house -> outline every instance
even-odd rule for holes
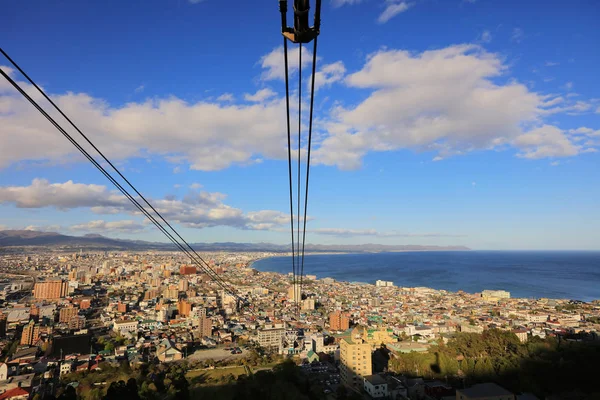
[[[174,347],[168,339],[164,339],[160,344],[157,349],[156,355],[159,361],[164,362],[174,361],[181,360],[183,357],[182,353]]]
[[[122,321],[118,321],[114,322],[113,329],[113,331],[117,332],[117,333],[122,335],[126,333],[136,332],[138,328],[139,321],[137,320],[124,320]]]
[[[73,368],[73,363],[70,361],[66,361],[60,364],[60,376],[71,373]]]
[[[481,383],[483,384],[478,384],[466,389],[457,389],[456,394],[456,400],[515,400],[515,395],[502,387],[494,383]]]
[[[24,389],[20,387],[15,387],[15,388],[8,390],[0,395],[0,400],[10,399],[13,400],[25,400],[29,398],[29,392],[28,392]]]
[[[320,358],[318,354],[311,350],[310,349],[307,353],[307,358],[309,363],[311,363],[317,361],[317,362],[320,361]]]
[[[364,377],[364,390],[373,398],[384,398],[388,396],[388,386],[387,382],[384,378],[379,375],[368,375]]]

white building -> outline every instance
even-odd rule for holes
[[[71,361],[65,361],[67,362],[62,362],[60,366],[60,376],[71,373],[73,365]]]
[[[509,299],[510,297],[510,292],[502,290],[483,290],[481,293],[481,297],[485,299],[491,299],[489,300],[500,299]]]
[[[376,280],[376,287],[393,287],[394,285],[395,284],[391,281]]]
[[[119,334],[137,332],[138,328],[139,322],[138,320],[125,320],[123,321],[118,321],[114,322],[113,329],[113,331],[118,333]]]
[[[379,375],[369,375],[364,377],[364,390],[373,398],[384,398],[388,396],[387,383],[385,379]]]
[[[282,343],[283,336],[285,335],[285,329],[281,328],[277,328],[273,329],[263,329],[258,332],[258,342],[261,347],[266,348],[279,348]]]

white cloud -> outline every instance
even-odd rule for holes
[[[118,214],[143,215],[125,197],[115,191],[110,191],[106,186],[100,185],[75,183],[71,181],[63,183],[51,183],[43,179],[35,179],[30,186],[16,186],[0,187],[0,204],[12,204],[19,208],[53,208],[64,211],[81,208],[89,208],[94,214]],[[168,221],[179,223],[187,227],[200,228],[219,226],[227,226],[243,229],[262,230],[275,228],[289,222],[289,215],[282,212],[271,210],[252,211],[245,213],[240,209],[223,204],[227,195],[216,192],[189,192],[181,200],[172,196],[161,199],[148,199],[151,203]],[[117,222],[92,221],[92,223],[78,225],[75,229],[84,230],[94,226],[100,231],[103,226],[115,230],[133,229],[139,227],[131,222]]]
[[[225,93],[221,95],[215,99],[220,102],[231,102],[235,100],[233,94],[229,93]]]
[[[144,91],[145,87],[144,85],[141,85],[137,87],[134,91],[136,93],[140,93]]]
[[[261,58],[260,62],[261,66],[264,70],[261,76],[261,79],[266,80],[284,80],[285,78],[284,57],[283,46],[279,46],[266,55]],[[299,63],[299,47],[288,47],[288,67],[289,75],[291,76],[298,71]],[[306,46],[302,46],[302,66],[303,68],[312,62],[312,53],[308,50]]]
[[[459,235],[436,233],[405,233],[394,231],[387,231],[381,232],[374,229],[354,229],[332,228],[318,228],[306,231],[316,234],[341,237],[362,236],[389,237],[461,237],[464,235]]]
[[[573,88],[573,82],[567,82],[564,86],[565,89],[568,90],[572,90]]]
[[[108,232],[131,233],[136,233],[141,232],[147,229],[148,225],[131,220],[110,221],[98,220],[94,220],[86,223],[78,224],[68,227],[68,230],[78,232],[78,231],[85,232]]]
[[[344,5],[352,5],[361,3],[364,0],[332,0],[331,2],[333,7],[335,8],[340,7]]]
[[[199,183],[192,183],[189,187],[192,189],[199,189],[203,187],[203,185]]]
[[[408,10],[413,4],[402,1],[401,3],[396,0],[386,0],[386,7],[383,12],[379,15],[378,19],[378,23],[383,24],[387,22],[392,18],[397,15],[403,12]]]
[[[600,105],[595,111],[596,114],[600,114]]]
[[[519,157],[535,159],[550,157],[562,157],[573,156],[577,154],[581,151],[581,147],[573,143],[563,131],[556,127],[548,125],[545,125],[532,130],[516,138],[514,142],[515,146],[521,148],[522,152],[518,154]]]
[[[552,166],[556,166],[560,165],[560,161],[554,161],[549,164]]]
[[[480,36],[480,41],[484,43],[487,43],[491,42],[492,38],[491,32],[488,30],[484,30]]]
[[[263,102],[277,95],[276,94],[275,92],[269,88],[265,88],[260,90],[258,90],[255,94],[251,94],[245,93],[244,97],[246,101],[257,102]]]
[[[120,107],[111,107],[104,101],[82,93],[68,93],[61,95],[49,94],[65,112],[111,160],[116,161],[132,157],[156,155],[170,159],[177,159],[192,170],[220,170],[233,164],[248,165],[255,158],[285,158],[287,143],[285,138],[285,101],[281,98],[272,98],[268,103],[238,104],[225,104],[205,102],[189,103],[177,98],[147,100],[139,103],[132,102]],[[29,160],[59,162],[76,162],[84,160],[73,146],[66,140],[25,100],[13,89],[0,84],[0,137],[12,137],[10,141],[3,140],[0,149],[0,169],[18,161]],[[30,87],[21,82],[26,91],[33,93]],[[66,123],[59,117],[57,121],[67,128]]]
[[[172,186],[176,189],[178,189],[182,187],[182,185],[180,184],[175,184]]]
[[[560,64],[557,62],[548,61],[543,64],[547,67],[557,66]]]
[[[522,40],[524,36],[524,31],[520,28],[514,28],[512,32],[511,39],[513,41],[517,43],[520,43]]]
[[[509,144],[511,140],[523,133],[523,127],[539,120],[543,98],[516,81],[498,85],[491,80],[506,72],[506,67],[499,56],[485,52],[482,48],[474,45],[458,45],[438,50],[432,50],[417,54],[395,50],[383,50],[369,56],[367,63],[361,70],[348,76],[345,82],[352,87],[372,89],[372,93],[356,106],[336,108],[333,119],[322,123],[329,134],[315,151],[315,162],[330,165],[336,165],[343,169],[352,169],[360,166],[362,157],[369,151],[388,151],[403,148],[434,151],[438,153],[435,160],[477,149],[488,149]]]
[[[321,88],[332,85],[333,83],[341,81],[345,77],[346,69],[342,61],[337,61],[337,62],[325,65],[318,70],[315,75],[315,92]],[[310,79],[307,85],[311,84]]]

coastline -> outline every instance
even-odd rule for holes
[[[521,266],[516,273],[507,267],[506,276],[511,279],[505,279],[504,275],[496,273],[500,278],[493,282],[488,283],[475,281],[480,287],[473,289],[473,282],[463,285],[452,282],[446,285],[441,281],[436,285],[424,283],[404,282],[404,270],[401,274],[396,273],[397,269],[383,266],[380,274],[373,270],[357,279],[353,279],[352,274],[357,271],[348,268],[343,269],[338,265],[330,262],[333,271],[324,273],[323,269],[305,275],[315,275],[318,282],[325,278],[331,278],[340,283],[351,285],[371,285],[376,288],[374,280],[388,280],[394,282],[394,288],[425,288],[436,291],[452,293],[464,292],[472,295],[480,293],[484,290],[505,290],[511,292],[511,299],[546,299],[560,301],[578,301],[591,302],[600,300],[600,293],[596,290],[584,292],[572,287],[553,287],[553,285],[543,286],[532,284],[525,284],[527,274],[533,272]],[[261,273],[271,273],[284,277],[288,275],[279,268],[257,269],[255,263],[269,259],[291,257],[291,253],[273,254],[263,257],[259,257],[248,263],[247,268],[252,268]],[[361,257],[373,255],[372,253],[336,252],[312,252],[304,254],[312,256],[353,255]],[[422,266],[411,265],[412,273],[418,273],[426,274],[429,268],[424,261]],[[390,252],[376,253],[382,256],[391,255],[395,253],[431,253],[427,251],[401,251],[397,252]],[[449,267],[444,273],[451,275],[455,274]],[[468,254],[479,253],[484,255],[488,252],[475,252],[469,251]],[[346,279],[338,277],[345,274],[351,274]],[[460,280],[460,274],[458,274],[453,280]],[[501,254],[505,252],[489,252],[493,254]],[[353,260],[354,265],[362,263]],[[364,280],[367,276],[371,282]],[[396,274],[390,279],[390,274]],[[521,283],[523,287],[516,287]]]

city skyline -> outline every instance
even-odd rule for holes
[[[308,212],[307,243],[335,244],[464,245],[474,249],[600,249],[595,233],[600,224],[600,191],[597,180],[600,112],[599,85],[592,75],[599,56],[589,51],[600,36],[594,20],[598,6],[582,1],[567,6],[551,1],[543,9],[514,2],[496,3],[489,1],[417,2],[325,1],[317,71],[315,143]],[[9,38],[4,48],[48,93],[191,242],[289,242],[289,215],[282,57],[277,4],[239,5],[233,12],[213,0],[198,2],[148,2],[142,7],[121,3],[83,4],[70,1],[27,8],[8,4],[8,22],[0,27],[3,37]],[[92,166],[2,80],[0,84],[0,116],[3,145],[0,149],[0,229],[39,229],[77,235],[96,232],[111,237],[164,241],[160,233],[140,217]],[[0,66],[19,82],[24,80],[1,59]],[[237,30],[255,32],[246,44]],[[292,62],[292,87],[296,87],[297,69]],[[310,72],[306,66],[303,81],[308,83]]]

